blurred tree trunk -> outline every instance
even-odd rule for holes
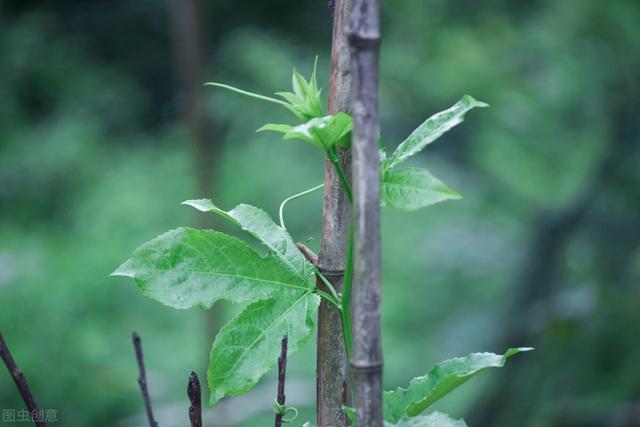
[[[502,334],[497,340],[499,349],[515,346],[533,346],[543,332],[541,327],[531,327],[536,323],[540,324],[540,317],[547,317],[546,323],[553,322],[553,317],[549,318],[559,283],[560,267],[567,244],[571,238],[581,227],[599,196],[615,185],[616,172],[627,159],[633,158],[632,153],[639,129],[639,114],[634,104],[633,85],[616,89],[611,92],[622,94],[611,114],[612,132],[609,145],[601,159],[574,198],[561,208],[551,210],[543,207],[534,218],[530,242],[523,263],[514,281],[516,297],[502,324],[506,325]],[[521,388],[526,375],[535,375],[532,366],[536,363],[534,359],[525,358],[505,371],[496,373],[497,379],[490,392],[481,398],[469,417],[470,425],[500,425],[500,416],[506,412],[509,399],[526,398],[526,391]]]
[[[323,300],[320,305],[318,314],[317,361],[317,425],[322,426],[344,426],[346,422],[345,416],[341,408],[343,403],[347,403],[350,395],[348,388],[348,366],[342,331],[341,317],[335,308]],[[348,240],[350,217],[350,206],[333,164],[326,159],[325,168],[322,236],[318,261],[318,266],[339,293],[342,289]],[[333,32],[329,97],[329,114],[348,111],[350,99],[350,84],[349,54],[346,36],[346,27],[352,0],[337,0],[329,6],[333,13]],[[352,160],[349,151],[339,147],[340,162],[349,180]],[[325,287],[320,280],[318,286]]]
[[[176,102],[181,116],[189,132],[193,156],[193,167],[196,183],[196,197],[210,197],[213,193],[213,182],[215,146],[213,141],[222,139],[224,131],[220,126],[205,117],[203,109],[203,64],[202,45],[203,41],[202,24],[199,19],[202,13],[202,4],[200,0],[171,0],[172,35],[175,59],[175,70],[177,82]],[[208,340],[217,333],[222,317],[219,304],[216,308],[205,311],[206,321],[206,327],[205,332]],[[198,212],[197,220],[199,228],[213,228],[214,222],[214,216],[203,212]]]
[[[353,271],[351,305],[353,324],[353,346],[350,359],[354,380],[356,416],[356,424],[360,426],[379,427],[383,426],[382,389],[381,300],[380,182],[378,142],[379,138],[378,83],[380,32],[379,0],[354,0],[349,23],[348,37],[350,46],[352,79],[351,102],[353,117],[352,158],[354,226]]]

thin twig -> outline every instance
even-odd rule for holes
[[[312,263],[313,265],[317,266],[318,258],[318,256],[310,249],[305,245],[299,242],[295,244],[297,248],[298,248],[308,261]]]
[[[17,366],[1,334],[0,335],[0,356],[4,362],[18,389],[20,394],[30,413],[30,415],[36,426],[40,427],[48,425],[39,417],[35,417],[34,414],[40,414],[40,411],[28,385],[26,378]]]
[[[279,405],[285,405],[285,393],[284,389],[285,385],[286,368],[287,360],[287,351],[288,337],[285,335],[282,339],[281,355],[278,359],[278,384],[277,401]],[[282,411],[278,411],[275,416],[275,427],[281,427],[283,415]]]
[[[191,427],[202,427],[202,419],[201,396],[201,389],[199,379],[196,373],[192,372],[189,378],[187,392],[189,399],[191,403],[189,410],[189,418],[191,423]]]
[[[133,332],[132,337],[133,344],[135,351],[139,372],[138,384],[139,384],[145,407],[147,417],[150,427],[157,427],[158,423],[154,419],[147,385],[145,368],[140,336],[135,332]]]

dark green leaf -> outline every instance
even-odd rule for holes
[[[288,232],[273,222],[270,216],[263,210],[250,205],[241,204],[229,211],[225,211],[217,207],[208,199],[200,199],[198,200],[188,200],[182,203],[204,212],[212,212],[238,225],[267,247],[274,257],[278,257],[282,264],[289,269],[291,273],[297,275],[300,281],[309,288],[315,288],[315,277],[313,267],[299,251]]]
[[[491,353],[474,353],[464,357],[449,359],[438,364],[425,376],[412,379],[408,388],[397,388],[396,390],[384,393],[384,408],[385,418],[394,422],[408,416],[412,417],[419,414],[432,404],[486,369],[503,366],[509,357],[520,352],[532,350],[532,348],[509,348],[504,355],[498,355]]]
[[[383,175],[380,192],[381,201],[381,205],[404,211],[410,211],[414,210],[447,200],[455,199],[459,199],[460,195],[449,188],[439,180],[431,175],[427,170],[419,168],[409,168],[405,169],[388,171]]]
[[[466,94],[460,101],[450,108],[444,111],[438,113],[429,118],[410,134],[407,139],[400,144],[390,158],[383,162],[383,171],[390,169],[414,155],[423,149],[438,138],[447,131],[463,121],[464,114],[468,111],[476,107],[487,107],[488,104],[478,101]]]
[[[296,270],[289,264],[282,261],[281,257],[269,251],[265,258],[239,239],[212,230],[197,230],[189,228],[179,228],[170,231],[142,245],[134,251],[130,259],[121,265],[112,275],[133,277],[144,295],[172,307],[182,309],[197,306],[208,308],[216,301],[222,299],[237,303],[244,303],[268,297],[275,292],[285,289],[307,291],[314,276],[310,267],[300,271]]]
[[[226,324],[219,332],[213,344],[208,372],[208,380],[211,392],[210,402],[211,406],[224,397],[240,395],[253,388],[259,379],[277,363],[281,340],[284,335],[288,335],[288,351],[290,355],[301,347],[312,333],[314,327],[319,298],[309,291],[286,290],[273,295],[271,299],[259,301],[249,305],[236,317]]]

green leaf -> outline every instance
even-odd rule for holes
[[[408,169],[394,170],[385,172],[382,179],[380,194],[382,205],[403,211],[410,211],[425,207],[442,201],[454,199],[459,199],[461,196],[429,173],[427,170],[419,168],[406,168]]]
[[[474,353],[464,357],[450,359],[437,364],[427,375],[415,378],[411,380],[408,388],[397,388],[396,390],[384,393],[384,411],[386,419],[395,422],[405,417],[418,415],[432,404],[486,369],[503,366],[509,357],[520,352],[529,351],[533,348],[509,348],[504,355],[498,355],[491,353]]]
[[[132,256],[115,271],[111,275],[132,277],[144,295],[172,307],[182,309],[198,306],[209,309],[215,301],[222,299],[237,303],[244,303],[268,297],[278,290],[287,289],[306,291],[313,279],[311,267],[296,271],[272,252],[263,257],[241,240],[219,232],[208,230],[197,230],[189,228],[180,228],[170,231],[142,245],[133,252]]]
[[[438,113],[429,118],[410,134],[408,138],[400,144],[390,158],[383,163],[383,171],[390,169],[414,155],[423,149],[438,138],[447,131],[463,121],[464,114],[468,111],[476,107],[488,107],[488,104],[476,100],[469,95],[465,95],[460,101],[450,108],[444,111]]]
[[[301,283],[307,287],[313,289],[316,283],[313,265],[300,253],[288,232],[273,222],[270,216],[263,210],[250,205],[241,204],[229,211],[224,211],[213,204],[211,200],[205,199],[189,200],[182,203],[204,212],[212,212],[238,225],[267,247],[271,254],[279,259],[282,264],[293,274],[297,275]]]
[[[411,418],[407,417],[401,419],[396,422],[392,422],[384,421],[384,427],[467,427],[466,423],[462,420],[456,420],[443,413],[435,412],[428,415],[423,415]]]
[[[292,126],[285,124],[279,124],[269,123],[256,130],[256,132],[267,131],[272,131],[281,133],[285,134],[294,128]]]
[[[207,82],[204,86],[213,86],[223,88],[246,96],[281,105],[288,109],[299,118],[306,121],[313,118],[322,117],[324,114],[321,97],[322,90],[318,88],[316,76],[317,60],[317,56],[312,74],[308,82],[300,73],[293,70],[292,81],[293,92],[277,92],[275,95],[282,97],[285,101],[278,99],[247,91],[225,84],[214,82]]]
[[[218,334],[213,344],[208,372],[208,381],[211,391],[210,404],[213,405],[223,397],[240,395],[253,388],[259,379],[277,363],[281,340],[284,335],[288,335],[288,353],[292,354],[302,346],[313,332],[319,298],[309,291],[288,290],[279,292],[270,299],[256,302],[247,306],[240,314],[225,325]]]
[[[278,92],[274,94],[285,99],[288,103],[287,108],[291,111],[298,117],[306,121],[315,118],[321,117],[324,115],[321,98],[321,94],[322,90],[318,88],[316,76],[317,60],[317,56],[312,74],[308,82],[300,73],[298,73],[294,68],[292,76],[292,86],[293,92]]]
[[[293,128],[284,135],[284,139],[291,139],[295,138],[307,141],[326,151],[336,145],[348,147],[350,140],[347,136],[352,131],[352,120],[350,116],[344,113],[339,113],[334,116],[330,115],[312,119],[307,122]]]

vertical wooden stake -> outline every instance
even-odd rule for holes
[[[355,403],[357,414],[357,426],[381,427],[383,423],[382,404],[382,367],[380,295],[380,187],[378,142],[379,136],[378,95],[378,65],[380,37],[379,22],[379,0],[353,0],[348,33],[351,57],[353,133],[352,139],[354,212],[354,263],[351,300],[353,328],[353,347],[350,361],[355,381]]]
[[[343,403],[349,403],[346,399],[350,394],[348,390],[348,364],[343,340],[340,314],[332,305],[323,300],[320,305],[318,316],[317,359],[317,424],[322,427],[327,426],[337,427],[346,425],[346,418],[341,408]],[[322,236],[317,265],[338,292],[342,289],[348,240],[350,217],[350,205],[341,185],[339,177],[332,163],[328,159],[325,163],[325,177]],[[331,72],[329,94],[329,114],[349,111],[350,91],[349,49],[346,34],[346,28],[352,0],[335,0],[331,6],[333,13],[333,35],[331,59]],[[351,165],[351,157],[348,150],[339,149],[340,162],[349,179]],[[326,288],[322,282],[318,280],[318,286],[322,289]]]

